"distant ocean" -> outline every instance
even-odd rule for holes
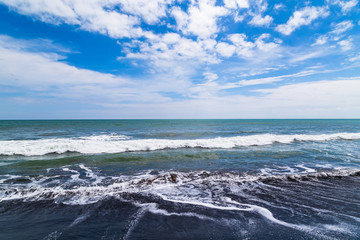
[[[30,121],[0,121],[0,239],[257,239],[360,239],[360,120],[66,120]]]

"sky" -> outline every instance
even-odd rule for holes
[[[360,0],[275,1],[269,0],[50,0],[0,0],[0,119],[100,119],[223,118],[360,118]]]

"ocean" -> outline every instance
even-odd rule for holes
[[[36,120],[12,121],[2,120],[0,126],[0,239],[360,239],[360,120]]]

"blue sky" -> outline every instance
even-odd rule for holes
[[[0,119],[127,118],[360,118],[360,6],[358,0],[291,1],[238,0],[64,0],[0,0]]]

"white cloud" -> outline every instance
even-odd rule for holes
[[[58,61],[59,59],[63,59],[65,57],[52,53],[48,53],[40,52],[36,53],[27,51],[28,47],[26,45],[27,41],[20,41],[7,36],[0,36],[0,50],[1,54],[0,74],[2,83],[6,85],[8,84],[20,86],[35,86],[40,89],[46,86],[59,84],[60,85],[67,84],[71,85],[86,84],[95,84],[102,83],[111,85],[114,84],[124,84],[128,82],[125,79],[117,77],[111,74],[105,74],[89,70],[77,68]],[[22,43],[22,47],[18,45]]]
[[[255,53],[261,53],[273,51],[280,47],[281,39],[272,39],[270,34],[263,34],[256,38],[254,42],[248,41],[246,34],[233,34],[229,35],[221,41],[218,42],[213,39],[200,39],[194,40],[186,38],[176,33],[168,33],[161,35],[153,35],[145,41],[134,40],[129,44],[124,44],[126,55],[125,57],[120,57],[119,61],[125,58],[129,59],[148,60],[147,64],[155,66],[154,71],[163,71],[182,66],[187,69],[190,65],[193,70],[205,64],[215,64],[220,63],[222,59],[232,57],[234,54],[241,58],[253,58]]]
[[[346,36],[345,35],[344,33],[354,27],[354,25],[351,21],[347,20],[341,22],[336,24],[332,24],[334,29],[326,34],[319,36],[314,44],[312,44],[312,46],[316,46],[323,45],[329,42],[334,41],[338,41]]]
[[[360,89],[360,78],[352,80],[322,81],[314,82],[307,82],[287,85],[275,88],[259,90],[260,95],[249,96],[235,95],[221,97],[200,95],[196,98],[188,100],[177,101],[155,104],[150,103],[146,105],[122,104],[117,107],[124,112],[141,112],[143,118],[161,117],[168,118],[185,118],[189,116],[196,118],[287,118],[359,118],[360,108],[360,95],[357,90]],[[208,85],[203,88],[212,88]],[[201,91],[201,89],[196,90]]]
[[[310,59],[320,57],[325,55],[326,54],[325,52],[321,50],[315,51],[311,50],[311,52],[307,52],[295,54],[296,55],[292,58],[290,60],[291,63],[300,62]]]
[[[352,44],[352,40],[353,39],[349,38],[345,40],[343,40],[338,42],[338,45],[341,47],[342,51],[346,51],[351,50],[353,46]]]
[[[64,23],[78,26],[82,29],[93,32],[98,32],[109,36],[113,38],[134,37],[138,37],[143,35],[142,29],[138,26],[140,22],[139,18],[135,16],[131,16],[119,12],[114,8],[123,2],[120,0],[116,1],[86,0],[70,1],[54,0],[50,1],[44,0],[35,0],[31,1],[23,0],[0,0],[1,3],[3,3],[22,14],[32,16],[42,21],[54,24],[59,24]],[[149,21],[153,21],[153,17],[149,17]],[[141,8],[146,10],[148,8]]]
[[[245,57],[251,57],[253,54],[253,50],[256,45],[255,44],[251,42],[246,40],[247,38],[248,37],[244,34],[232,34],[228,36],[229,40],[236,46],[236,52],[238,56]]]
[[[220,29],[218,25],[218,18],[230,14],[226,8],[218,6],[215,6],[216,0],[198,0],[197,2],[193,1],[189,7],[187,14],[178,7],[173,7],[172,14],[176,20],[177,24],[177,29],[181,31],[185,34],[192,34],[200,38],[205,39],[215,35]]]
[[[349,61],[352,62],[359,61],[360,59],[360,54],[356,56],[350,58]]]
[[[41,20],[45,22],[49,22],[57,24],[63,22],[74,24],[80,24],[80,20],[78,14],[74,10],[72,6],[65,2],[60,0],[47,1],[45,0],[35,0],[31,1],[21,0],[0,0],[0,2],[6,5],[22,14],[26,15],[35,16]]]
[[[235,23],[241,22],[245,19],[246,15],[247,14],[244,14],[240,15],[239,12],[236,12],[234,16],[234,19]]]
[[[266,0],[253,0],[252,3],[252,5],[256,13],[263,13],[267,10],[268,6],[268,4]]]
[[[232,43],[235,47],[235,49],[234,49],[236,53],[239,57],[244,57],[249,58],[255,55],[255,51],[266,52],[272,51],[280,46],[281,40],[279,39],[274,39],[274,41],[270,41],[271,37],[270,34],[263,34],[258,37],[254,42],[248,41],[247,40],[247,36],[244,34],[230,34],[232,35],[228,35],[228,38]],[[231,52],[228,46],[227,49],[229,49],[229,54],[233,52],[232,51]]]
[[[206,40],[200,40],[194,41],[194,40],[185,38],[176,33],[167,33],[162,35],[156,35],[146,41],[141,42],[139,41],[134,41],[131,43],[126,51],[126,58],[131,59],[135,59],[150,60],[150,63],[155,66],[157,70],[170,69],[174,67],[185,66],[192,64],[193,69],[200,64],[207,63],[217,63],[219,61],[214,53],[214,47],[217,41],[208,39]],[[139,49],[134,53],[133,49]]]
[[[347,13],[348,12],[358,4],[358,0],[340,1],[342,0],[334,0],[330,2],[333,2],[331,3],[339,6],[340,6],[343,13]]]
[[[216,49],[219,54],[225,57],[230,57],[235,53],[236,49],[237,48],[233,45],[231,45],[225,42],[221,42],[217,44]]]
[[[249,4],[248,0],[224,0],[225,7],[228,8],[232,9],[243,8],[249,8]]]
[[[168,6],[172,4],[175,0],[150,0],[152,1],[146,0],[112,0],[113,3],[120,3],[122,7],[121,10],[125,12],[136,16],[140,16],[146,23],[151,24],[155,24],[159,22],[160,18],[165,17],[167,13],[166,13]]]
[[[353,29],[354,24],[350,21],[348,20],[344,20],[346,21],[343,21],[335,25],[334,29],[329,33],[335,35],[337,36],[351,29],[352,27]]]
[[[323,45],[327,43],[328,37],[324,35],[320,36],[317,38],[315,43],[311,45],[314,46],[319,45]]]
[[[27,93],[24,97],[16,99],[8,98],[6,104],[14,104],[20,100],[22,105],[27,103],[33,108],[44,103],[43,97],[48,96],[53,99],[51,104],[67,101],[72,101],[73,103],[102,105],[102,109],[94,111],[94,115],[87,115],[86,111],[78,116],[87,117],[91,116],[116,117],[166,118],[189,117],[199,118],[220,116],[225,118],[288,117],[358,117],[360,97],[358,93],[360,79],[315,82],[311,83],[300,83],[269,89],[258,90],[254,96],[244,96],[240,95],[222,96],[219,91],[226,89],[244,86],[266,84],[309,75],[316,73],[312,70],[304,71],[294,74],[264,78],[253,79],[234,83],[217,83],[218,74],[209,70],[202,74],[208,81],[202,84],[195,85],[182,77],[156,74],[156,78],[136,81],[109,74],[73,67],[60,60],[64,57],[48,53],[30,51],[36,43],[23,41],[3,36],[0,39],[0,84]],[[160,95],[160,91],[171,91],[183,94],[191,94],[189,100],[174,100]],[[245,35],[232,35],[235,44],[242,45],[257,45],[247,41]],[[179,40],[176,34],[165,35],[163,41],[171,45]],[[67,114],[62,117],[72,117]],[[51,49],[58,49],[57,45]]]
[[[53,55],[54,60],[55,59],[59,59],[63,57],[57,54],[50,54],[55,52],[58,53],[75,53],[72,50],[61,45],[57,44],[50,40],[46,39],[32,39],[26,40],[13,38],[9,36],[5,35],[0,35],[0,45],[2,48],[11,49],[15,49],[19,51],[37,52],[41,51],[42,52],[48,52],[47,54],[48,56]]]
[[[272,77],[261,78],[248,80],[242,80],[236,83],[237,86],[245,86],[254,85],[267,84],[282,81],[288,78],[294,78],[306,76],[314,74],[316,72],[313,70],[307,70],[297,73],[293,74],[283,75]]]
[[[311,24],[311,22],[318,18],[323,18],[329,15],[329,12],[323,7],[305,7],[305,8],[295,11],[293,14],[289,19],[286,24],[282,24],[277,26],[276,29],[278,31],[285,35],[289,35],[298,28],[302,26]]]
[[[175,18],[177,25],[177,29],[181,30],[182,29],[186,30],[189,20],[189,16],[183,11],[182,10],[180,7],[176,6],[177,7],[173,7],[171,11],[172,16]]]
[[[218,79],[219,78],[217,74],[210,72],[205,72],[204,74],[203,72],[203,76],[206,77],[204,78],[210,81],[213,81]]]
[[[64,54],[72,51],[46,40],[23,41],[0,35],[0,84],[6,89],[13,87],[23,93],[35,96],[49,96],[94,103],[113,108],[129,109],[129,114],[138,114],[142,117],[159,116],[154,114],[165,114],[160,116],[176,117],[183,113],[191,113],[185,116],[199,117],[216,116],[217,111],[225,117],[244,117],[235,114],[236,110],[248,111],[248,117],[260,117],[260,113],[263,109],[265,117],[275,117],[265,106],[276,111],[278,107],[291,113],[292,105],[284,102],[297,100],[296,105],[301,105],[302,97],[289,95],[286,91],[296,94],[302,94],[314,88],[321,92],[320,85],[327,89],[335,89],[335,82],[325,81],[318,84],[305,83],[258,91],[259,95],[246,97],[239,95],[223,97],[222,90],[278,82],[309,75],[315,73],[308,69],[296,74],[270,77],[254,77],[233,83],[234,77],[246,72],[260,74],[269,73],[270,69],[282,69],[294,66],[298,67],[300,62],[308,59],[330,55],[330,51],[342,54],[350,61],[358,61],[357,51],[349,53],[356,41],[344,35],[355,25],[347,20],[334,25],[330,32],[318,37],[315,48],[290,47],[282,46],[282,41],[267,34],[259,35],[253,32],[247,35],[240,33],[216,36],[222,31],[226,32],[226,25],[219,22],[224,19],[228,22],[231,17],[241,12],[251,24],[269,26],[272,22],[272,16],[266,15],[267,5],[266,1],[256,0],[251,1],[225,0],[221,7],[221,1],[207,0],[181,2],[189,5],[183,8],[171,6],[176,0],[104,0],[51,1],[39,0],[0,0],[15,11],[52,24],[70,24],[85,30],[104,34],[114,38],[130,37],[130,41],[119,41],[126,56],[118,59],[136,62],[140,68],[146,66],[149,71],[142,79],[132,79],[75,67],[66,63]],[[286,35],[305,25],[309,25],[316,19],[327,16],[329,9],[320,7],[306,7],[295,12],[286,23],[278,26],[276,30]],[[166,26],[168,33],[153,33],[140,29],[142,23],[159,26],[167,17],[175,17],[176,26]],[[328,99],[344,97],[351,100],[357,100],[351,89],[338,88],[345,93],[326,92],[332,95],[321,94]],[[161,94],[162,90],[194,98],[191,100],[174,100]],[[304,114],[317,113],[314,109],[325,107],[320,103],[313,108],[310,102],[304,102]],[[195,84],[191,79],[200,78],[202,73],[205,80],[203,84]],[[329,104],[323,111],[325,117],[334,110]],[[358,83],[343,80],[347,87],[358,87]],[[338,47],[328,51],[326,42]],[[346,107],[345,102],[335,103],[335,107]],[[197,107],[202,107],[207,110],[199,112]],[[176,27],[182,33],[174,33]],[[339,109],[338,113],[350,113]],[[234,61],[225,61],[232,56]],[[360,107],[349,107],[356,110]]]
[[[357,104],[360,100],[360,96],[357,91],[360,87],[360,82],[358,78],[357,80],[347,80],[329,81],[309,82],[301,83],[284,86],[274,89],[257,90],[260,92],[268,94],[263,99],[269,101],[268,103],[273,110],[276,105],[279,114],[285,117],[287,114],[280,113],[285,107],[290,115],[294,117],[296,116],[303,117],[336,117],[340,116],[345,117],[353,117],[358,115],[351,111],[360,111],[360,106]]]
[[[318,73],[320,73],[313,69],[305,70],[297,73],[270,77],[260,78],[248,80],[242,80],[235,82],[228,83],[224,83],[220,84],[213,81],[218,78],[217,74],[213,79],[207,78],[208,80],[207,82],[199,84],[189,90],[193,93],[201,95],[203,97],[209,98],[210,96],[214,97],[218,95],[219,91],[223,90],[243,87],[248,86],[260,85],[269,84],[282,81],[289,79],[293,80],[297,78],[312,75]]]
[[[274,5],[274,9],[278,11],[286,9],[286,6],[282,3],[278,4],[276,4]]]
[[[269,26],[273,20],[273,18],[271,16],[267,15],[263,17],[264,16],[259,15],[255,15],[249,23],[250,25],[259,26]]]
[[[86,103],[100,105],[119,103],[124,101],[131,102],[154,102],[167,101],[170,99],[162,96],[157,91],[169,91],[184,92],[183,87],[189,85],[187,81],[183,79],[178,80],[175,74],[170,81],[159,74],[155,80],[147,79],[133,80],[110,74],[74,67],[60,60],[65,57],[53,53],[37,52],[29,51],[32,46],[34,41],[30,41],[30,46],[26,46],[29,41],[15,39],[5,36],[0,36],[0,86],[10,86],[16,92],[21,92],[26,99],[34,98],[40,101],[45,97],[51,97],[55,102],[57,98],[61,101],[75,101],[78,103]],[[173,81],[177,81],[175,85]]]
[[[256,39],[255,43],[259,50],[263,51],[264,52],[268,52],[279,47],[279,45],[282,41],[279,39],[275,39],[275,42],[270,42],[272,41],[266,42],[263,40],[268,40],[271,38],[270,34],[267,34],[265,33]]]

